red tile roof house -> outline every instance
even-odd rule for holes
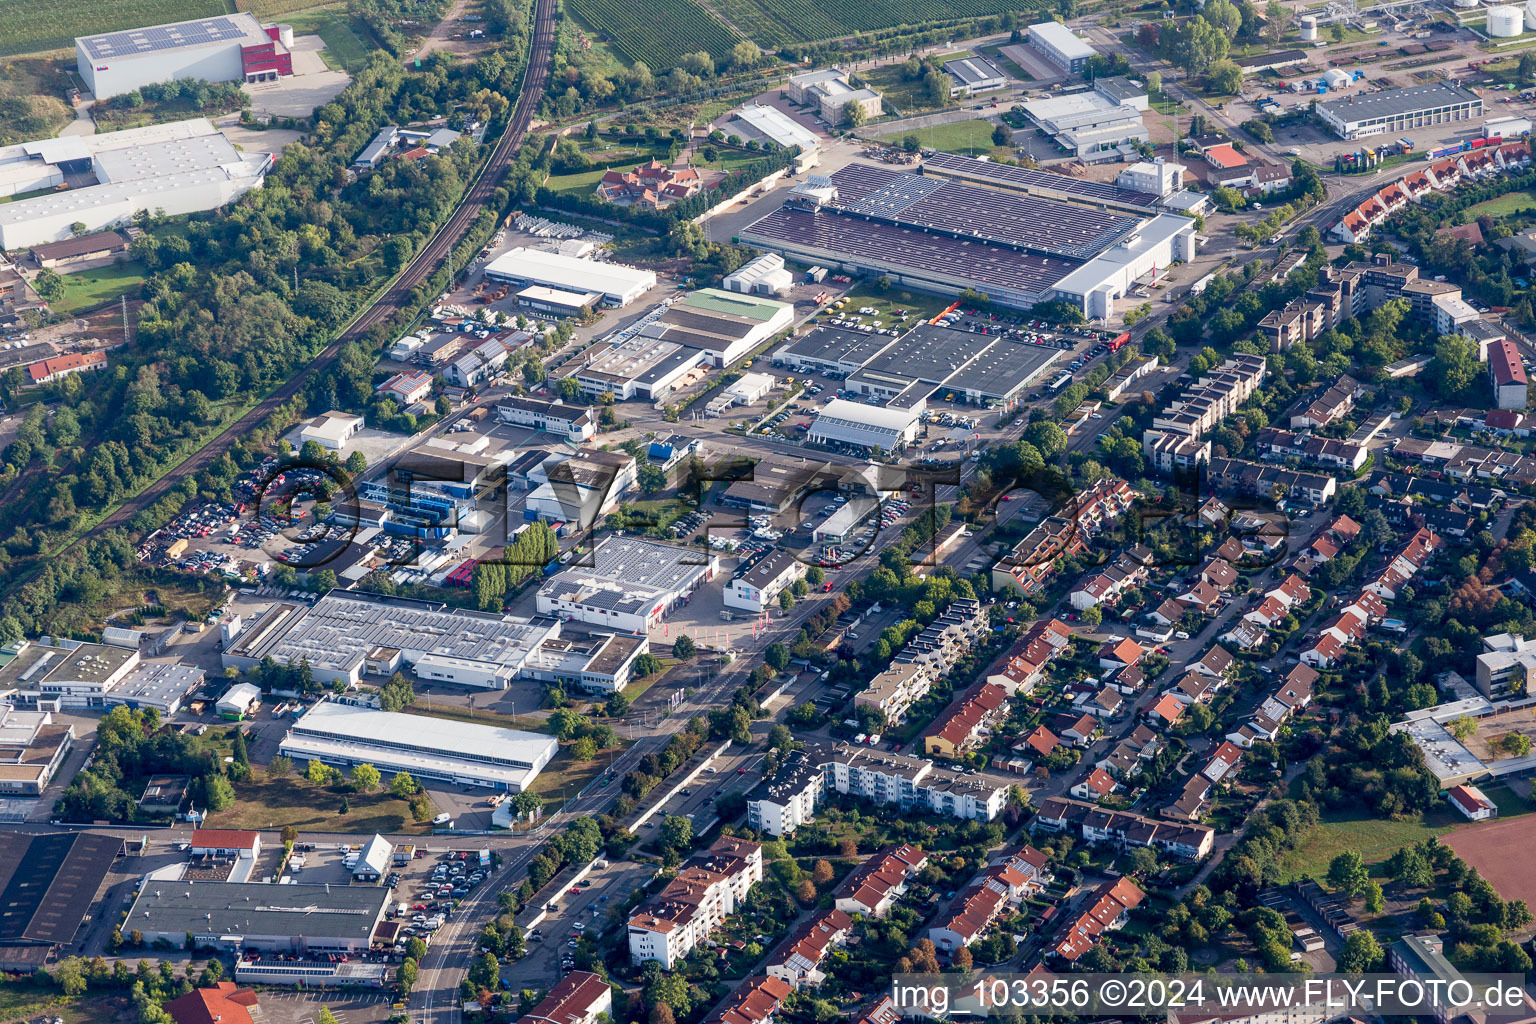
[[[1021,745],[1042,757],[1047,757],[1060,745],[1060,741],[1050,730],[1043,726],[1038,726],[1026,736]]]
[[[848,914],[858,913],[869,917],[883,918],[905,892],[907,880],[928,863],[926,855],[919,847],[903,844],[874,855],[853,871],[838,889],[834,897],[834,906],[838,910]]]
[[[258,1006],[258,995],[250,988],[242,988],[229,981],[221,981],[215,987],[199,988],[165,1004],[163,1008],[178,1024],[254,1024],[249,1008]]]
[[[769,976],[785,981],[795,988],[820,986],[826,975],[818,969],[832,948],[843,943],[853,925],[852,917],[840,910],[834,909],[823,912],[803,926],[770,958],[766,971]]]
[[[1079,746],[1086,746],[1090,744],[1100,728],[1100,723],[1094,716],[1084,713],[1075,716],[1068,711],[1057,715],[1053,722],[1057,734],[1065,740],[1070,741]]]
[[[1007,906],[1015,894],[1016,887],[1020,892],[1027,881],[1020,873],[1004,864],[982,870],[951,906],[947,915],[937,924],[929,929],[928,936],[938,951],[951,956],[955,951],[976,941]]]
[[[705,1019],[707,1024],[767,1024],[773,1020],[782,1002],[793,990],[789,984],[781,979],[767,976],[757,976],[747,980],[730,995],[724,1005]]]
[[[612,991],[608,983],[598,975],[582,971],[574,971],[564,977],[522,1020],[536,1024],[596,1024],[598,1017],[612,1012]]]
[[[1178,720],[1187,705],[1171,694],[1165,694],[1145,713],[1148,721],[1155,726],[1162,728],[1171,728]]]
[[[1100,768],[1094,768],[1082,779],[1070,789],[1070,794],[1080,799],[1095,801],[1109,796],[1118,789],[1119,785],[1114,778]]]
[[[261,845],[259,833],[254,831],[198,828],[193,831],[189,852],[192,857],[209,856],[241,856],[254,858],[259,854]]]
[[[1145,900],[1145,893],[1130,879],[1123,877],[1112,882],[1107,882],[1094,892],[1084,912],[1060,932],[1051,952],[1057,957],[1068,962],[1075,961],[1096,943],[1104,932],[1123,927],[1131,912]]]
[[[1240,763],[1243,753],[1241,749],[1229,741],[1223,741],[1207,764],[1202,770],[1202,774],[1213,783],[1218,783],[1234,768]]]
[[[1300,656],[1300,661],[1308,666],[1319,669],[1327,669],[1343,655],[1344,647],[1333,634],[1322,634],[1311,648],[1303,652]]]
[[[1139,644],[1128,638],[1113,640],[1105,642],[1097,652],[1100,667],[1107,670],[1121,668],[1137,664],[1145,651]]]

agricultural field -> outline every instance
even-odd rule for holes
[[[721,15],[748,34],[763,47],[773,48],[792,43],[837,37],[863,31],[933,22],[943,22],[1013,10],[1032,11],[1046,8],[1045,0],[1029,0],[1017,5],[995,0],[873,0],[869,2],[854,0],[832,0],[828,3],[812,3],[807,0],[715,0]]]
[[[659,74],[673,68],[684,54],[706,49],[718,62],[725,58],[739,38],[730,29],[694,0],[660,0],[659,6],[643,6],[622,0],[572,0],[568,9],[581,21],[604,36],[606,45],[631,62],[641,61]]]
[[[315,0],[235,0],[235,6],[238,11],[249,12],[259,19],[266,20],[300,10],[306,11],[315,7]],[[345,5],[337,5],[339,9]]]
[[[37,0],[0,0],[0,56],[68,48],[72,48],[74,37],[85,35],[224,14],[227,10],[222,0],[81,0],[70,4],[42,3]]]

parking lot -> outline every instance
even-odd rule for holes
[[[651,871],[626,860],[593,870],[579,886],[572,886],[552,900],[555,906],[541,923],[528,933],[525,959],[503,968],[503,976],[514,990],[526,987],[549,987],[571,969],[573,945],[583,934],[595,936],[607,928],[623,926],[609,917],[610,912],[650,879]]]
[[[387,995],[382,992],[367,993],[338,991],[333,993],[278,990],[265,990],[260,993],[263,1024],[316,1024],[321,1007],[329,1008],[339,1024],[367,1024],[388,1019],[391,1013]]]

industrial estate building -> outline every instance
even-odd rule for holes
[[[1383,133],[1397,134],[1424,127],[1454,122],[1481,119],[1485,112],[1483,99],[1468,88],[1445,81],[1356,95],[1316,105],[1317,113],[1342,139],[1351,140]]]
[[[882,115],[881,96],[871,90],[853,85],[847,73],[836,69],[822,69],[789,77],[786,89],[789,99],[793,102],[815,108],[820,117],[829,124],[836,125],[847,120],[847,110],[850,103],[861,107],[868,120]]]
[[[600,292],[605,306],[620,307],[630,304],[656,285],[656,273],[618,264],[546,251],[517,247],[499,256],[487,265],[484,272],[487,278],[525,286],[536,285],[567,292]]]
[[[10,831],[0,833],[0,896],[6,909],[0,928],[0,965],[9,971],[30,971],[50,962],[57,951],[74,943],[81,924],[95,902],[97,893],[124,847],[122,838],[101,833],[79,832],[34,835]]]
[[[807,372],[826,370],[848,374],[844,389],[865,398],[864,402],[838,399],[826,404],[810,430],[810,439],[823,444],[843,443],[890,451],[913,440],[921,416],[932,397],[1010,411],[1024,400],[1026,390],[1063,356],[1059,349],[1032,345],[1003,335],[984,335],[923,323],[905,333],[852,330],[820,326],[774,352],[774,361]],[[869,400],[885,403],[883,407],[870,407]]]
[[[461,609],[443,604],[344,591],[330,591],[311,605],[281,600],[252,621],[244,624],[227,640],[221,664],[247,671],[269,657],[279,664],[307,662],[316,681],[354,683],[367,674],[387,676],[406,666],[423,679],[500,690],[521,672],[543,640],[560,636],[559,622]]]
[[[1089,59],[1096,55],[1096,51],[1064,24],[1054,21],[1049,21],[1029,26],[1026,37],[1029,44],[1066,72],[1076,74],[1082,71]]]
[[[261,185],[273,158],[268,154],[242,155],[205,117],[93,135],[63,137],[0,147],[0,196],[57,188],[66,184],[65,175],[92,174],[96,183],[52,192],[0,205],[0,249],[10,250],[63,240],[77,233],[77,223],[91,233],[128,224],[136,213],[186,214],[218,208]]]
[[[205,675],[200,668],[172,663],[143,661],[139,649],[61,639],[48,643],[24,640],[7,649],[14,655],[0,667],[0,691],[10,691],[8,699],[18,707],[41,710],[105,709],[124,704],[132,708],[154,708],[166,716],[175,713],[190,692],[201,686]]]
[[[1043,300],[1062,300],[1079,308],[1089,317],[1107,316],[1137,281],[1195,255],[1195,226],[1189,218],[1173,214],[1126,215],[1104,209],[1092,195],[1106,188],[1101,182],[1080,182],[1078,202],[1070,203],[934,177],[888,167],[853,163],[830,175],[831,188],[791,195],[782,206],[743,229],[737,241],[820,265],[852,272],[885,275],[898,285],[948,295],[969,287],[1008,307],[1028,308]],[[1058,175],[1056,184],[1065,189],[1075,180]]]
[[[690,596],[719,572],[719,558],[715,553],[674,546],[631,536],[612,536],[598,543],[583,566],[578,555],[567,568],[542,584],[536,597],[538,613],[641,635],[658,625],[667,612],[687,602]]]
[[[190,936],[194,947],[233,952],[248,950],[302,953],[347,953],[367,951],[393,897],[390,890],[381,886],[299,885],[158,880],[147,879],[121,927],[141,933],[146,944],[165,942],[182,949]]]
[[[738,108],[732,115],[731,129],[751,139],[773,143],[785,148],[798,147],[803,154],[812,154],[819,149],[820,138],[809,129],[776,107],[759,103],[751,103]]]
[[[368,762],[389,776],[405,770],[416,780],[429,779],[460,785],[489,787],[514,792],[524,791],[558,751],[558,741],[550,735],[459,722],[419,715],[382,711],[324,700],[312,706],[289,730],[278,751],[294,760],[316,760],[345,768]]]
[[[55,722],[52,711],[25,711],[8,704],[0,704],[0,796],[39,797],[53,779],[72,749],[75,738],[74,725],[64,722]]]
[[[1067,152],[1087,161],[1119,159],[1134,151],[1137,144],[1150,142],[1151,135],[1142,117],[1150,102],[1146,91],[1122,77],[1112,76],[1096,80],[1091,89],[1049,96],[1022,103],[1022,110],[1038,129],[1045,131]]]
[[[587,395],[612,395],[615,400],[639,398],[654,402],[663,401],[675,388],[702,375],[707,367],[727,367],[794,323],[793,305],[748,293],[709,288],[679,296],[637,328],[632,327],[619,331],[607,346],[594,345],[571,375]]]
[[[1004,72],[983,57],[977,56],[967,56],[944,61],[943,70],[951,79],[951,95],[966,96],[1003,88],[1008,80]]]
[[[195,79],[210,82],[265,82],[292,75],[293,28],[274,24],[262,25],[249,12],[219,16],[76,38],[77,69],[90,94],[99,100],[128,93],[147,85],[179,79]]]

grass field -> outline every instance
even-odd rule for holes
[[[370,833],[375,832],[389,833],[415,829],[430,830],[430,822],[415,823],[406,800],[392,796],[386,788],[371,794],[355,793],[343,794],[328,787],[315,786],[296,774],[288,778],[272,778],[257,769],[251,781],[235,785],[237,797],[234,806],[209,816],[212,827],[244,829],[271,829],[290,824],[301,829]],[[343,796],[349,804],[347,814],[339,812]]]
[[[643,6],[624,0],[573,0],[567,7],[581,20],[605,37],[606,44],[632,62],[642,61],[657,73],[672,69],[684,54],[706,50],[720,63],[738,40],[735,33],[695,0],[661,0],[655,5]]]
[[[1469,221],[1485,214],[1494,218],[1510,216],[1536,209],[1536,191],[1525,191],[1503,195],[1473,206],[1468,211]]]
[[[914,326],[919,322],[930,320],[948,306],[950,300],[934,295],[894,287],[885,291],[880,291],[872,281],[860,281],[847,294],[848,302],[842,312],[853,312],[862,307],[873,307],[878,311],[867,318],[881,320],[887,327],[903,323],[907,326]],[[901,321],[897,310],[904,311],[908,318],[905,322]]]
[[[227,10],[222,0],[87,0],[66,4],[39,2],[35,0],[0,0],[0,56],[73,47],[74,37],[224,14]]]
[[[49,305],[57,312],[74,313],[101,305],[126,293],[132,298],[136,298],[145,279],[144,267],[135,261],[123,261],[109,266],[61,275],[65,288],[65,298]]]
[[[284,19],[284,23],[291,24],[298,35],[318,34],[327,47],[321,54],[328,66],[341,68],[355,75],[366,63],[371,46],[365,41],[368,33],[357,30],[342,7],[324,7],[300,12]]]
[[[1448,807],[1440,804],[1421,822],[1350,818],[1331,815],[1318,825],[1299,848],[1282,858],[1281,869],[1287,881],[1305,875],[1320,878],[1325,875],[1333,858],[1346,851],[1358,851],[1367,863],[1383,860],[1401,848],[1450,831],[1450,827],[1463,819]]]
[[[949,123],[897,133],[885,138],[898,140],[906,134],[916,134],[923,147],[939,151],[969,155],[1009,158],[1013,156],[1012,147],[995,147],[991,138],[995,126],[986,120],[969,120]]]

